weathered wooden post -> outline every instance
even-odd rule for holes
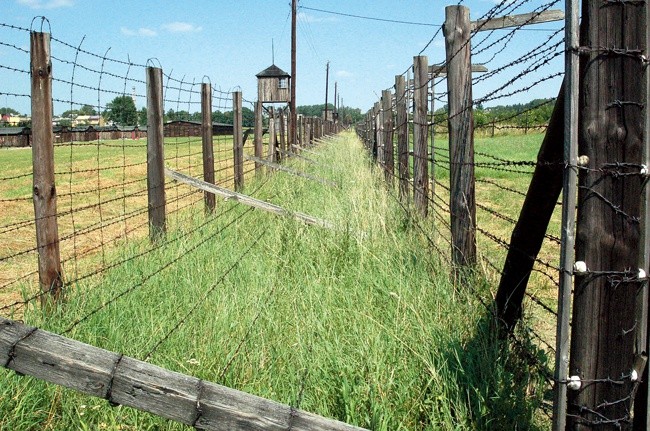
[[[273,107],[269,107],[269,125],[268,129],[269,139],[269,144],[267,154],[267,159],[271,162],[275,162],[276,152],[276,129],[275,131],[276,119],[275,112]],[[267,166],[267,173],[272,172],[272,168]]]
[[[392,98],[392,94],[390,90],[382,90],[382,124],[383,134],[382,132],[383,155],[385,179],[388,183],[393,183],[394,171],[394,157],[393,134],[393,119]]]
[[[413,150],[413,176],[414,204],[417,211],[423,218],[428,215],[429,184],[428,169],[428,123],[427,119],[428,101],[428,60],[427,56],[416,56],[414,59],[414,96],[413,133],[414,137]]]
[[[166,209],[164,163],[163,103],[162,68],[147,67],[146,73],[147,97],[147,175],[148,199],[149,235],[152,241],[160,238],[166,233]]]
[[[61,270],[57,216],[57,196],[55,183],[53,133],[52,128],[52,67],[50,55],[50,33],[30,32],[32,137],[33,175],[33,198],[38,256],[38,266],[40,290],[44,293],[40,296],[42,305],[46,306],[49,302],[58,300],[61,294],[63,285]]]
[[[581,50],[578,142],[579,176],[573,307],[569,376],[579,378],[583,385],[577,390],[571,385],[568,392],[568,429],[599,429],[606,430],[631,429],[632,411],[635,391],[640,382],[647,349],[636,344],[638,331],[645,330],[645,324],[636,314],[638,297],[647,281],[648,261],[641,262],[644,274],[640,275],[639,266],[641,250],[641,204],[643,200],[647,167],[642,165],[647,137],[648,104],[647,71],[648,35],[647,2],[603,2],[599,0],[587,0],[582,3],[582,24],[580,44],[569,49]],[[644,422],[636,429],[648,429]]]
[[[408,131],[406,84],[405,79],[403,75],[395,75],[395,84],[396,92],[395,96],[396,104],[396,123],[395,128],[397,132],[398,173],[399,179],[399,195],[402,202],[407,202],[409,194],[409,181],[410,177],[409,166]]]
[[[443,27],[445,38],[447,65],[448,104],[449,108],[448,118],[450,157],[450,201],[452,248],[452,260],[455,265],[463,267],[476,265],[476,218],[475,195],[474,155],[471,65],[471,27],[469,9],[463,6],[446,6],[446,19]]]
[[[277,161],[281,163],[286,151],[286,131],[285,114],[284,109],[279,109],[279,124],[280,146],[280,151],[277,152]]]
[[[262,102],[258,100],[255,105],[255,112],[254,135],[254,153],[255,157],[259,159],[263,158],[263,106]],[[262,174],[263,164],[255,161],[255,169],[256,175]]]
[[[201,90],[201,104],[202,122],[201,126],[202,140],[203,168],[203,175],[204,181],[214,185],[215,183],[214,157],[212,127],[212,89],[210,83],[202,83]],[[215,195],[204,191],[204,199],[206,212],[210,213],[214,211],[215,207]]]
[[[233,142],[234,164],[234,181],[235,191],[239,191],[243,190],[244,184],[244,169],[243,165],[244,161],[243,154],[243,141],[242,118],[242,94],[239,90],[232,93],[233,97]]]

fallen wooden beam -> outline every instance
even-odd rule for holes
[[[277,215],[291,217],[310,225],[314,225],[330,229],[334,228],[330,222],[301,213],[288,210],[277,205],[262,201],[240,193],[234,192],[172,170],[165,167],[165,175],[185,184],[198,188],[204,191],[236,201],[242,204],[273,213]]]
[[[263,164],[277,170],[289,173],[289,174],[307,179],[318,182],[324,185],[332,187],[338,187],[338,184],[332,181],[319,178],[291,169],[280,164],[268,161],[268,160],[252,156],[246,156],[245,158],[248,160],[254,161],[257,163]]]
[[[296,408],[175,372],[144,362],[0,317],[0,364],[23,375],[27,375],[86,394],[105,399],[112,403],[128,406],[203,430],[270,430],[277,431],[296,430],[328,430],[351,431],[363,429],[300,410]]]
[[[282,154],[287,156],[290,158],[295,157],[314,165],[318,165],[318,162],[315,161],[309,158],[294,152],[278,149],[278,151]]]
[[[471,31],[484,31],[508,28],[534,24],[558,21],[564,20],[564,12],[561,10],[548,10],[541,12],[535,12],[523,14],[513,15],[474,21],[471,24]]]
[[[292,144],[291,147],[297,149],[298,149],[302,152],[306,152],[310,154],[317,155],[319,155],[319,153],[309,149],[305,147],[297,146],[299,145]]]

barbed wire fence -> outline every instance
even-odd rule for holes
[[[471,38],[450,52],[442,63],[430,64],[426,60],[426,80],[418,80],[417,61],[396,79],[396,85],[386,90],[391,100],[387,105],[383,97],[367,115],[365,122],[356,130],[392,183],[400,183],[399,193],[392,195],[412,217],[411,222],[424,235],[434,254],[451,267],[459,266],[452,225],[454,217],[464,216],[466,225],[475,229],[476,259],[474,263],[494,286],[502,278],[506,256],[511,248],[510,239],[535,169],[541,164],[521,147],[538,144],[548,125],[548,120],[541,122],[533,115],[541,109],[552,110],[556,98],[541,99],[511,112],[494,115],[488,106],[510,101],[512,97],[542,88],[544,94],[559,94],[558,79],[563,76],[564,26],[552,25],[540,30],[546,34],[534,48],[514,57],[511,48],[528,35],[529,26],[557,6],[559,1],[544,2],[531,9],[531,1],[513,2],[501,1],[472,23]],[[512,338],[520,354],[526,356],[534,375],[548,384],[549,394],[554,384],[552,360],[555,356],[555,324],[557,317],[557,290],[559,285],[560,219],[561,202],[556,202],[552,225],[545,235],[541,253],[528,257],[534,263],[524,306],[526,318]],[[452,196],[464,201],[467,197],[452,189],[452,169],[472,170],[472,192],[476,197],[474,221],[454,208]],[[477,140],[477,150],[467,140],[460,143],[460,147],[471,147],[471,158],[456,159],[447,143],[450,138],[449,124],[470,112],[474,112],[474,124],[460,124],[472,141]],[[475,71],[468,86],[441,91],[448,78],[450,63],[464,55],[471,56]],[[489,315],[497,315],[493,304],[496,291],[483,292],[471,283],[460,284],[470,289]],[[526,17],[506,30],[495,26],[504,20],[497,17],[525,13]],[[456,91],[459,100],[471,100],[471,104],[449,113],[450,91]],[[548,396],[540,406],[541,412],[550,418],[553,405]],[[423,184],[424,206],[412,201],[418,193],[418,184]],[[522,143],[511,144],[499,137],[505,135],[522,137]],[[418,90],[427,92],[423,103],[416,101]],[[425,106],[424,117],[416,112],[418,103]],[[433,35],[432,41],[444,32],[442,24]],[[393,159],[402,161],[395,173]],[[418,159],[427,162],[425,171]],[[471,54],[462,51],[471,45]],[[393,135],[397,136],[397,147],[393,142]],[[472,99],[472,89],[479,92]],[[400,90],[399,81],[406,83]],[[423,130],[415,132],[419,125]]]
[[[257,246],[268,230],[264,225],[244,234],[235,232],[236,226],[253,214],[253,208],[231,203],[216,202],[213,194],[164,176],[161,169],[156,172],[158,183],[152,182],[152,165],[159,164],[187,177],[201,179],[223,190],[243,190],[244,181],[257,180],[245,193],[273,199],[264,190],[271,177],[260,175],[263,159],[276,153],[268,148],[287,128],[286,122],[270,119],[276,127],[272,138],[266,138],[261,109],[255,123],[255,138],[247,141],[252,124],[243,124],[241,91],[223,91],[204,76],[200,82],[164,72],[156,58],[141,62],[111,57],[110,48],[100,55],[84,48],[85,37],[78,43],[70,43],[41,31],[0,23],[3,32],[2,47],[11,50],[10,63],[0,65],[10,76],[12,91],[0,89],[0,96],[35,101],[29,86],[35,75],[51,82],[50,109],[33,106],[47,115],[67,110],[66,125],[50,127],[51,119],[40,125],[38,115],[33,115],[32,133],[24,140],[11,141],[10,136],[3,136],[3,143],[31,146],[33,133],[51,133],[52,152],[46,162],[52,164],[50,199],[57,203],[56,211],[35,215],[33,190],[40,189],[40,163],[37,171],[32,169],[24,151],[16,151],[0,178],[2,225],[0,229],[0,318],[7,317],[18,323],[48,311],[54,300],[70,297],[82,303],[66,323],[51,319],[38,320],[39,329],[70,337],[90,340],[103,315],[117,315],[124,302],[148,301],[146,292],[162,280],[172,281],[196,255],[220,243],[236,242],[240,254],[221,258],[212,275],[213,282],[181,309],[171,309],[158,337],[122,348],[136,359],[147,361],[166,350],[169,341],[183,329],[195,335],[201,330],[191,325],[199,312],[210,313],[205,304],[229,283],[240,262]],[[267,295],[244,305],[236,327],[232,327],[233,349],[225,359],[219,378],[222,382],[242,349],[256,336],[255,326],[277,293],[272,288]],[[267,167],[267,173],[284,170],[298,176],[309,177],[298,163],[300,151],[318,143],[326,126],[316,118],[300,118],[299,139],[291,148],[282,148],[284,166]],[[40,251],[57,247],[57,257],[50,262],[56,271],[44,286]],[[300,400],[305,384],[306,367],[296,390],[296,402],[287,407],[289,424],[300,416]],[[37,243],[35,235],[43,221],[54,227],[54,238]],[[122,271],[128,279],[121,289],[106,289],[107,282]],[[122,104],[131,105],[130,118],[116,118],[110,114]],[[34,70],[33,57],[42,45],[46,67]],[[136,261],[150,261],[147,271],[128,272]],[[183,249],[179,255],[164,253],[171,245]],[[34,333],[34,329],[13,344],[7,365],[17,344]],[[153,146],[149,143],[156,135],[159,125],[162,139]],[[158,72],[160,77],[159,97],[152,78]],[[76,291],[88,293],[88,300],[72,295]],[[163,192],[163,199],[152,201],[151,194]],[[49,375],[44,379],[68,386]],[[179,420],[153,408],[153,413]],[[316,425],[321,419],[305,418]],[[197,421],[202,414],[197,401]],[[124,337],[128,337],[133,328],[126,328]],[[244,100],[254,109],[258,103]],[[41,27],[50,23],[41,17]],[[162,225],[156,225],[162,211]],[[145,325],[159,325],[150,319]],[[105,396],[111,402],[110,388]],[[242,418],[241,427],[250,419]],[[30,40],[30,49],[22,48]],[[26,130],[20,126],[20,138]],[[325,420],[325,428],[334,424]],[[115,377],[116,365],[109,386]]]

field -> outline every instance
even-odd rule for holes
[[[431,248],[431,241],[444,251],[448,248],[444,223],[444,189],[437,187],[440,216],[417,222],[399,206],[393,190],[386,190],[380,170],[372,166],[357,139],[348,133],[304,155],[313,161],[293,159],[288,166],[339,183],[335,188],[279,172],[260,178],[247,177],[246,193],[333,222],[335,230],[310,227],[219,199],[214,215],[204,216],[201,194],[169,183],[170,232],[162,245],[153,249],[146,238],[146,167],[141,144],[57,149],[60,212],[78,205],[84,190],[100,189],[103,194],[87,193],[92,210],[60,218],[62,237],[87,228],[87,239],[70,240],[61,250],[67,261],[64,275],[78,274],[66,293],[66,302],[55,312],[45,316],[34,306],[18,312],[28,323],[113,351],[374,430],[505,429],[547,429],[547,418],[539,411],[549,389],[522,351],[547,361],[546,354],[524,337],[524,346],[510,346],[494,339],[487,308],[498,283],[497,269],[502,263],[505,250],[483,235],[478,235],[483,273],[466,286],[452,284],[446,259]],[[0,369],[0,430],[155,429],[174,430],[182,426],[123,407],[111,407],[104,401],[87,397]],[[477,168],[477,202],[494,212],[478,209],[478,226],[507,242],[524,197],[511,190],[525,192],[530,174],[484,167]],[[3,256],[28,248],[33,238],[29,177],[0,181],[0,224],[4,230]],[[534,160],[543,135],[531,135],[477,139],[476,151],[510,160]],[[168,166],[200,177],[200,143],[187,140],[166,143]],[[2,262],[3,284],[36,268],[33,251]],[[3,160],[8,161],[4,177],[21,175],[31,164],[28,150],[2,151]],[[553,322],[531,306],[527,315],[528,323],[546,338],[552,331]],[[34,274],[0,296],[5,303],[33,294]],[[532,280],[533,293],[552,305],[555,291],[549,279],[540,274]],[[443,150],[437,156],[436,179],[448,184]],[[544,247],[543,260],[557,261],[557,247]],[[112,262],[123,262],[105,273],[81,278]],[[144,206],[145,212],[131,218],[124,215]],[[97,164],[99,150],[101,163],[119,168],[102,170]],[[96,230],[93,225],[115,219],[115,223]],[[550,233],[557,234],[559,221],[555,216]],[[10,232],[8,226],[24,222],[25,226]]]

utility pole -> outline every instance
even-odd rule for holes
[[[337,103],[337,84],[339,84],[335,81],[334,99],[334,112],[337,112],[338,108]]]
[[[324,111],[325,113],[324,118],[325,116],[324,121],[327,121],[328,117],[328,97],[329,77],[329,66],[330,62],[328,60],[326,67],[326,78],[325,99],[325,104]]]
[[[297,145],[296,125],[297,123],[296,100],[296,33],[297,11],[297,6],[298,0],[292,0],[292,25],[291,48],[291,78],[290,91],[291,95],[290,104],[289,141],[289,145]]]

